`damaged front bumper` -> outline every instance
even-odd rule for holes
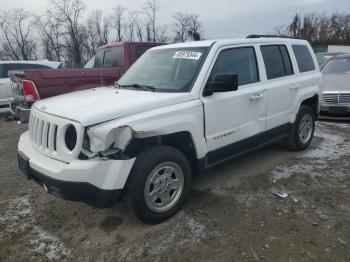
[[[117,200],[120,193],[124,187],[134,162],[136,158],[125,160],[101,160],[97,159],[85,160],[74,160],[69,163],[62,162],[46,156],[40,153],[32,147],[28,132],[25,132],[20,138],[18,146],[18,151],[23,153],[29,159],[30,175],[35,180],[48,188],[48,191],[57,196],[73,200],[83,201],[101,206],[108,205]]]

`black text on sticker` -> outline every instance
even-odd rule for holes
[[[183,51],[179,51],[174,54],[173,58],[182,59],[188,59],[199,60],[202,54],[203,53],[197,52]]]

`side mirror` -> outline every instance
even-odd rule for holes
[[[217,92],[225,92],[236,91],[238,88],[238,75],[236,74],[218,74],[213,77],[212,81],[209,82],[205,88],[204,91],[203,95],[205,96],[209,96]]]

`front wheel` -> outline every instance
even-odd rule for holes
[[[130,179],[128,183],[126,197],[128,206],[132,209],[137,217],[142,221],[146,223],[153,224],[158,223],[172,216],[181,208],[189,193],[191,185],[191,167],[186,157],[178,150],[174,148],[166,146],[155,146],[142,152],[138,155],[131,173]]]
[[[292,150],[303,150],[307,148],[310,144],[313,138],[315,127],[315,115],[312,109],[308,106],[302,105],[299,110],[295,123],[291,126],[288,137],[287,136],[286,143],[287,147]]]

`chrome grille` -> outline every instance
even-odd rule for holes
[[[338,102],[339,93],[324,93],[323,96],[323,101],[326,103],[330,103],[335,104],[333,103],[337,104]]]
[[[341,93],[339,97],[339,103],[342,104],[350,104],[350,93]]]
[[[329,104],[350,104],[350,92],[327,92],[323,93],[323,102]]]
[[[32,146],[38,151],[43,154],[61,161],[65,162],[69,162],[78,157],[80,153],[81,149],[84,130],[82,126],[78,123],[71,120],[66,119],[51,115],[43,112],[39,110],[33,106],[31,110],[29,122],[29,134]],[[76,138],[76,146],[71,150],[67,148],[64,138],[67,128],[72,125],[75,127],[77,133]]]

